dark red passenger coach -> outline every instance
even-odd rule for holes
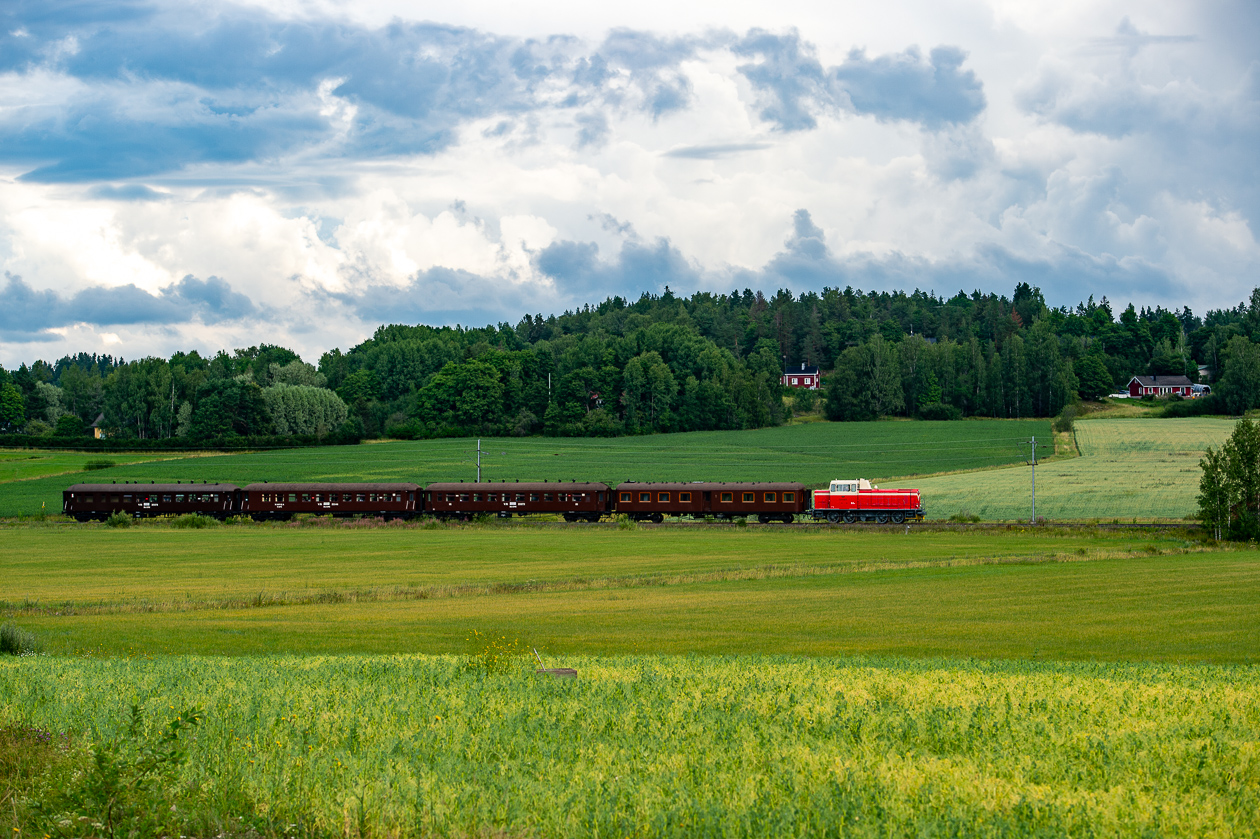
[[[116,511],[135,517],[150,517],[194,513],[223,519],[234,514],[239,505],[241,489],[234,484],[152,483],[75,484],[63,491],[63,511],[77,520],[84,522],[94,519],[103,521]]]
[[[242,492],[241,514],[248,515],[256,521],[271,520],[287,520],[297,513],[309,513],[339,517],[359,515],[380,516],[386,518],[411,518],[422,509],[420,498],[421,487],[413,483],[254,483],[246,486]]]
[[[427,514],[440,518],[464,518],[479,514],[494,514],[501,517],[521,516],[536,513],[561,514],[566,521],[597,521],[610,510],[610,489],[603,483],[554,482],[481,482],[477,483],[431,483],[424,492],[424,509]]]
[[[710,517],[723,520],[754,517],[764,524],[775,521],[789,523],[798,515],[808,511],[809,495],[803,484],[787,482],[732,482],[652,483],[626,482],[615,487],[614,507],[619,514],[626,514],[635,520],[660,522],[667,516]]]

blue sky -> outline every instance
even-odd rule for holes
[[[647,0],[623,10],[573,2],[434,4],[300,0],[262,3],[9,0],[0,11],[0,360],[5,365],[84,350],[135,356],[273,342],[292,346],[312,361],[326,348],[356,344],[382,322],[485,324],[645,291],[856,287],[1009,292],[1020,281],[1038,284],[1054,306],[1094,297],[1203,310],[1236,305],[1260,280],[1256,227],[1260,210],[1260,8],[1253,3],[945,1],[872,4],[698,2],[682,6]]]

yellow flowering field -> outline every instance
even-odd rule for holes
[[[397,655],[382,656],[108,659],[29,657],[0,662],[0,726],[23,726],[69,736],[74,744],[113,744],[118,755],[187,708],[198,708],[196,724],[182,732],[187,758],[147,794],[162,797],[161,816],[183,833],[334,836],[465,835],[542,836],[1250,836],[1260,833],[1260,668],[1250,666],[1137,665],[781,657],[572,657],[546,664],[578,668],[577,679],[536,677],[529,658]],[[33,783],[0,818],[31,834],[58,819],[70,826],[90,823],[69,797],[38,811],[30,803],[48,792]],[[145,725],[126,733],[129,705],[141,708]]]

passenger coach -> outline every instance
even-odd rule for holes
[[[168,484],[113,483],[109,484],[76,484],[63,491],[63,512],[81,522],[94,519],[103,521],[116,511],[138,518],[168,515],[197,514],[223,519],[234,514],[239,505],[241,489],[233,484],[182,483]]]
[[[413,483],[264,483],[248,484],[243,491],[241,513],[250,515],[255,521],[290,519],[295,513],[307,513],[345,517],[357,515],[378,516],[386,518],[411,518],[421,509],[420,486]]]
[[[728,520],[756,516],[761,523],[776,521],[789,523],[808,510],[808,493],[803,484],[786,482],[690,483],[652,483],[624,482],[615,488],[615,507],[617,512],[626,514],[635,520],[661,522],[665,516],[711,517]]]
[[[501,517],[521,516],[536,513],[560,514],[569,522],[581,521],[596,522],[610,510],[610,490],[604,483],[552,482],[495,482],[466,483],[431,483],[424,492],[424,508],[427,513],[439,518],[466,518],[480,514],[494,514]]]

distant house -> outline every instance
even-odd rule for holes
[[[1166,376],[1134,376],[1129,383],[1128,388],[1130,397],[1154,396],[1158,397],[1176,395],[1191,398],[1194,394],[1195,386],[1187,376]]]
[[[100,413],[90,427],[93,432],[94,438],[99,439],[103,439],[106,435],[103,428],[104,422],[104,418],[103,413]]]
[[[801,364],[798,369],[790,368],[785,371],[782,377],[783,386],[811,389],[820,389],[820,372],[818,367]]]

